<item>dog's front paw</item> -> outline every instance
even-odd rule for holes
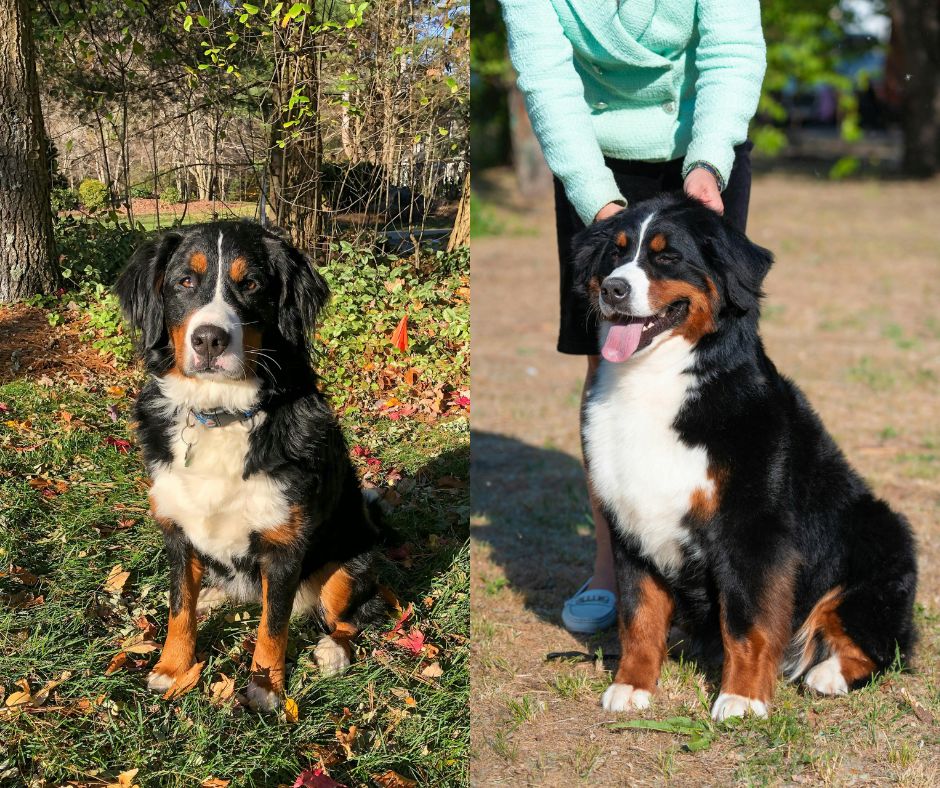
[[[280,707],[281,701],[280,693],[273,688],[268,681],[257,681],[253,678],[247,686],[245,694],[248,704],[253,710],[264,713],[276,711]]]
[[[842,673],[840,659],[836,656],[832,656],[810,669],[806,675],[804,681],[807,686],[819,693],[826,695],[844,695],[848,693],[848,685]]]
[[[713,719],[720,722],[731,717],[743,717],[749,713],[759,717],[767,717],[767,705],[762,701],[730,693],[720,693],[711,710],[711,715]]]
[[[612,683],[604,692],[601,699],[601,705],[607,711],[618,712],[647,709],[650,704],[651,692],[636,688],[628,684]]]
[[[324,636],[320,640],[314,650],[314,658],[323,676],[331,676],[342,672],[350,666],[350,658],[346,648],[330,636]]]
[[[156,669],[149,673],[147,680],[147,688],[156,693],[163,694],[174,685],[176,678],[175,676]]]

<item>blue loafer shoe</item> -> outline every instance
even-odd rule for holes
[[[570,632],[582,634],[592,634],[608,628],[616,621],[616,595],[611,591],[600,589],[586,590],[591,581],[590,578],[574,596],[565,602],[562,613],[562,617],[565,628]]]

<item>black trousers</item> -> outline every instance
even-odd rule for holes
[[[577,291],[574,285],[572,238],[585,226],[568,200],[561,183],[556,177],[554,185],[557,235],[560,266],[560,327],[557,349],[563,353],[581,355],[594,355],[598,353],[598,326],[596,318],[590,311],[587,296]],[[683,186],[681,159],[659,163],[606,159],[606,164],[613,172],[620,191],[631,206],[665,192],[680,191]],[[735,147],[735,158],[728,184],[722,195],[725,218],[742,231],[746,229],[751,183],[750,141]]]

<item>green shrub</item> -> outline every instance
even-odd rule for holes
[[[153,194],[153,191],[150,185],[138,184],[131,187],[129,191],[132,198],[143,199],[151,198]]]
[[[177,203],[181,201],[181,196],[177,187],[171,184],[164,187],[160,194],[159,199],[164,202],[171,203]]]
[[[90,212],[96,212],[105,208],[109,200],[109,191],[107,186],[102,182],[96,179],[84,179],[78,187],[78,194],[81,205]]]
[[[79,198],[76,191],[67,187],[57,186],[52,189],[51,194],[51,202],[53,213],[64,211],[76,210],[79,206]]]
[[[125,224],[73,216],[66,216],[55,219],[54,232],[57,252],[65,278],[78,290],[99,284],[106,286],[112,283],[144,236],[142,232]]]

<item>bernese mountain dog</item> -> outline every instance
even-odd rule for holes
[[[847,461],[798,387],[780,374],[765,353],[757,328],[762,283],[773,257],[706,207],[686,197],[667,195],[622,212],[583,231],[575,241],[577,275],[600,319],[601,364],[584,403],[582,442],[591,492],[610,525],[617,576],[620,661],[612,683],[602,695],[602,707],[610,711],[648,708],[659,677],[672,624],[681,631],[685,650],[722,657],[721,687],[710,713],[716,721],[748,713],[766,716],[779,672],[825,695],[840,695],[909,654],[915,637],[912,613],[916,584],[915,546],[907,520],[875,496]]]
[[[114,287],[124,311],[136,333],[149,377],[135,405],[136,431],[151,482],[149,495],[152,514],[162,531],[170,571],[169,626],[161,657],[147,679],[150,689],[165,692],[195,663],[197,610],[222,596],[261,603],[262,612],[246,695],[251,707],[265,711],[277,708],[284,685],[288,623],[292,613],[311,613],[324,632],[313,653],[323,675],[341,671],[350,664],[350,641],[363,625],[381,616],[386,604],[373,572],[374,551],[381,533],[374,506],[366,504],[340,428],[318,385],[311,363],[311,331],[328,295],[327,285],[303,254],[280,237],[254,223],[226,221],[168,230],[139,247]]]

